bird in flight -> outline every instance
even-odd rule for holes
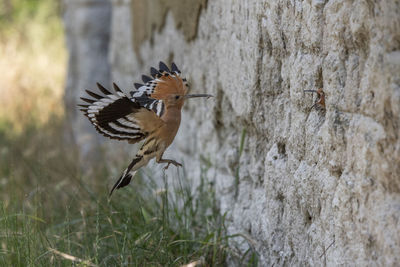
[[[99,133],[112,139],[125,140],[132,144],[144,140],[143,144],[132,161],[122,174],[111,190],[110,197],[114,190],[128,185],[138,169],[146,165],[154,156],[157,163],[167,163],[165,170],[171,164],[178,166],[183,166],[174,160],[163,158],[163,153],[173,141],[179,128],[181,120],[181,109],[186,99],[198,97],[213,97],[208,94],[188,94],[188,84],[186,79],[181,76],[181,72],[173,62],[170,70],[165,63],[160,62],[158,70],[152,67],[150,71],[152,77],[142,75],[143,84],[134,83],[136,90],[131,91],[129,97],[114,83],[115,95],[98,83],[97,86],[103,95],[87,90],[86,91],[91,98],[80,97],[86,104],[80,104],[81,110],[94,126]]]

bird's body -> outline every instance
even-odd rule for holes
[[[110,194],[116,189],[123,187],[129,184],[136,171],[147,164],[152,158],[156,158],[156,163],[167,163],[166,169],[171,164],[177,166],[181,166],[181,164],[173,160],[162,158],[164,152],[174,140],[180,125],[181,119],[181,109],[184,103],[185,99],[193,97],[211,97],[211,95],[187,95],[188,87],[186,79],[182,78],[179,70],[173,62],[172,65],[172,72],[164,63],[160,62],[160,71],[151,67],[151,74],[153,78],[143,75],[142,77],[144,84],[135,84],[136,90],[131,92],[131,97],[126,96],[114,83],[114,88],[117,95],[113,94],[98,83],[99,90],[106,96],[99,95],[90,91],[86,92],[95,99],[80,98],[89,104],[81,105],[81,109],[95,127],[98,132],[109,138],[120,140],[126,140],[130,143],[135,143],[144,140],[143,144],[132,161],[113,187]]]

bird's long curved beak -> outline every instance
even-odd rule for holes
[[[209,98],[214,96],[213,95],[207,94],[188,94],[190,95],[185,95],[185,98],[192,98],[201,97],[205,97]]]

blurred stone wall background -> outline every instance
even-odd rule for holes
[[[222,214],[227,212],[229,233],[243,233],[259,253],[261,265],[378,265],[393,266],[400,261],[400,8],[399,1],[326,1],[322,0],[302,1],[240,1],[220,0],[216,1],[114,0],[110,2],[97,0],[66,0],[65,22],[70,55],[66,102],[75,138],[86,154],[99,142],[105,142],[76,110],[75,105],[84,89],[95,88],[95,82],[109,83],[114,81],[127,91],[133,89],[133,83],[160,61],[176,62],[190,82],[192,93],[212,93],[216,99],[187,102],[184,109],[182,125],[173,145],[166,154],[172,158],[183,161],[189,177],[198,178],[201,163],[204,159],[212,164],[207,176],[215,181]],[[310,110],[314,97],[302,90],[322,88],[326,95],[326,110]],[[245,252],[247,246],[244,241],[237,248]],[[243,154],[239,150],[242,137],[244,141]]]
[[[67,138],[71,141],[77,144],[81,152],[83,164],[85,164],[88,160],[93,161],[99,159],[97,148],[102,140],[93,127],[88,123],[87,118],[82,115],[77,108],[77,103],[80,103],[79,98],[86,89],[93,88],[97,82],[105,84],[110,84],[110,65],[108,60],[110,36],[111,10],[111,3],[107,0],[64,0],[64,21],[66,37],[66,43],[69,53],[68,70],[65,93],[65,105],[67,124],[71,125]]]

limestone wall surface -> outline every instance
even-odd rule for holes
[[[113,0],[109,46],[106,57],[110,67],[110,78],[127,91],[133,89],[133,83],[161,60],[176,63],[189,80],[192,93],[211,93],[216,97],[211,100],[190,101],[185,104],[181,127],[172,147],[166,152],[169,157],[183,162],[189,176],[198,177],[201,161],[205,159],[212,164],[206,175],[215,180],[222,213],[227,212],[229,233],[243,233],[249,241],[237,245],[239,250],[246,250],[248,243],[258,251],[260,266],[307,265],[327,265],[394,266],[400,262],[400,9],[399,1],[326,1],[322,0],[302,1],[235,1],[229,0],[207,1],[194,1],[192,8],[173,8],[161,0],[154,0],[141,5],[141,1]],[[317,108],[309,110],[317,97],[302,90],[322,88],[325,93],[326,109]],[[85,38],[77,36],[76,43],[86,42]],[[75,48],[69,45],[72,55]],[[240,142],[244,144],[240,154]]]
[[[90,159],[94,161],[97,158],[95,149],[102,141],[96,133],[93,127],[76,107],[80,102],[79,98],[83,95],[84,90],[92,88],[98,82],[108,84],[110,83],[110,65],[108,59],[110,37],[111,13],[111,3],[107,0],[63,0],[64,11],[63,18],[66,37],[66,45],[69,53],[68,70],[64,99],[67,118],[67,125],[72,127],[65,127],[71,131],[68,134],[70,139],[79,146],[84,163]]]

